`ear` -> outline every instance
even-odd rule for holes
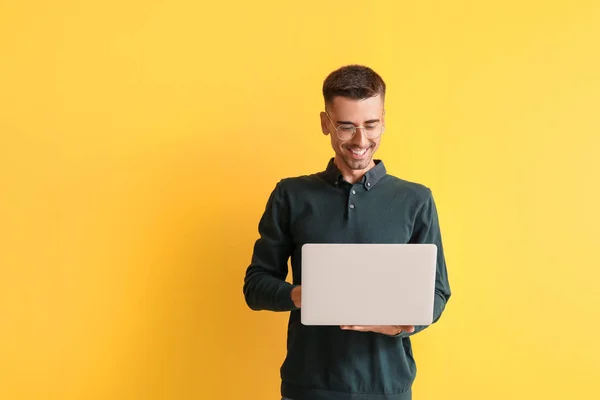
[[[329,131],[328,120],[327,115],[323,112],[321,112],[320,115],[320,119],[322,132],[324,135],[328,135],[330,133]]]
[[[386,112],[384,108],[382,115],[382,133],[385,132],[385,114]]]

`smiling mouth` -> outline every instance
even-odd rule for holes
[[[350,154],[353,159],[363,159],[367,154],[370,147],[366,147],[368,148],[346,148],[349,152]]]

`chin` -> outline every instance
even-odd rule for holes
[[[359,160],[346,160],[346,163],[351,169],[356,170],[361,170],[365,169],[371,164],[372,160],[370,157],[369,159]]]

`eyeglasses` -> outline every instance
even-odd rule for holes
[[[341,140],[346,141],[352,139],[356,133],[359,128],[363,130],[363,132],[368,139],[375,139],[382,135],[384,131],[384,126],[381,121],[374,122],[367,124],[364,126],[355,126],[351,124],[341,124],[336,127],[331,118],[325,110],[325,113],[331,123],[335,128],[337,137]]]

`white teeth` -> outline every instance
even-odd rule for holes
[[[350,150],[356,155],[363,155],[366,151],[366,149],[361,149],[363,150]]]

